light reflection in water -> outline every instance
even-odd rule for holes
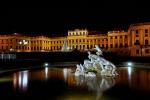
[[[77,78],[76,76],[76,81],[77,85],[76,83],[77,86],[86,85],[90,91],[92,91],[96,92],[97,96],[96,94],[96,100],[99,100],[101,97],[104,91],[105,91],[114,86],[116,82],[114,78],[112,77],[90,77],[78,76]]]
[[[45,77],[47,80],[48,76],[48,67],[45,67]]]
[[[63,71],[63,73],[65,81],[67,80],[67,75],[68,71],[67,68],[64,68]]]
[[[128,77],[130,81],[131,78],[132,70],[132,67],[128,67],[128,71],[127,69],[128,73]]]
[[[14,73],[13,78],[13,83],[14,89],[16,89],[18,85],[19,89],[20,90],[25,92],[27,90],[28,82],[28,71],[20,71],[22,72]]]

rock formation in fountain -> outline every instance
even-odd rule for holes
[[[97,45],[95,46],[97,51],[96,54],[91,54],[90,50],[89,52],[88,50],[88,58],[90,59],[84,60],[84,64],[83,65],[81,64],[77,64],[76,67],[77,67],[75,73],[76,76],[84,75],[85,76],[95,76],[99,75],[104,76],[115,76],[117,75],[116,70],[116,66],[114,64],[102,57],[101,58],[102,52],[101,50]]]

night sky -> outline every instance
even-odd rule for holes
[[[79,7],[61,8],[54,7],[56,8],[4,8],[0,10],[1,14],[0,15],[0,32],[1,34],[12,33],[16,32],[30,34],[38,34],[42,33],[48,35],[62,35],[67,34],[67,30],[69,29],[82,28],[86,28],[90,30],[94,30],[101,31],[104,33],[111,30],[128,29],[129,25],[132,23],[150,21],[150,17],[149,12],[150,14],[150,8],[135,6],[128,5],[118,6],[116,5],[117,7],[110,6],[106,6],[98,7],[90,7],[89,5],[85,7],[81,6]]]

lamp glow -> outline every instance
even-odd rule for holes
[[[43,65],[47,67],[47,66],[50,64],[46,63]]]
[[[132,66],[132,63],[130,62],[127,63],[128,66]]]

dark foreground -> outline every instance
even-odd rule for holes
[[[45,62],[50,62],[52,64],[57,64],[58,62],[62,63],[60,62],[75,62],[82,63],[83,65],[83,61],[86,59],[88,59],[88,53],[86,52],[19,52],[15,53],[12,53],[16,55],[16,59],[0,59],[0,63],[1,67],[0,68],[4,68],[8,67],[13,68],[19,68],[17,67],[18,65],[22,67],[27,67],[27,65],[36,66],[37,64],[40,65],[44,63]],[[117,56],[116,54],[110,53],[103,53],[103,57],[108,60],[114,63],[115,64],[120,64],[120,63],[129,61],[141,63],[149,63],[149,61],[150,57],[133,57],[127,56],[121,57],[123,56]],[[94,54],[95,54],[95,52],[91,52]]]
[[[133,67],[135,68],[123,66],[124,67],[118,67],[117,71],[119,75],[120,76],[114,77],[82,77],[84,76],[76,77],[74,76],[75,66],[71,66],[66,68],[65,66],[62,68],[57,68],[53,66],[49,66],[41,68],[42,67],[40,67],[32,69],[19,71],[14,71],[0,74],[0,97],[4,100],[9,99],[17,100],[15,99],[21,100],[23,99],[28,100],[32,99],[37,100],[35,99],[46,100],[135,100],[140,99],[144,100],[146,98],[150,98],[150,69],[140,67],[140,68]]]

